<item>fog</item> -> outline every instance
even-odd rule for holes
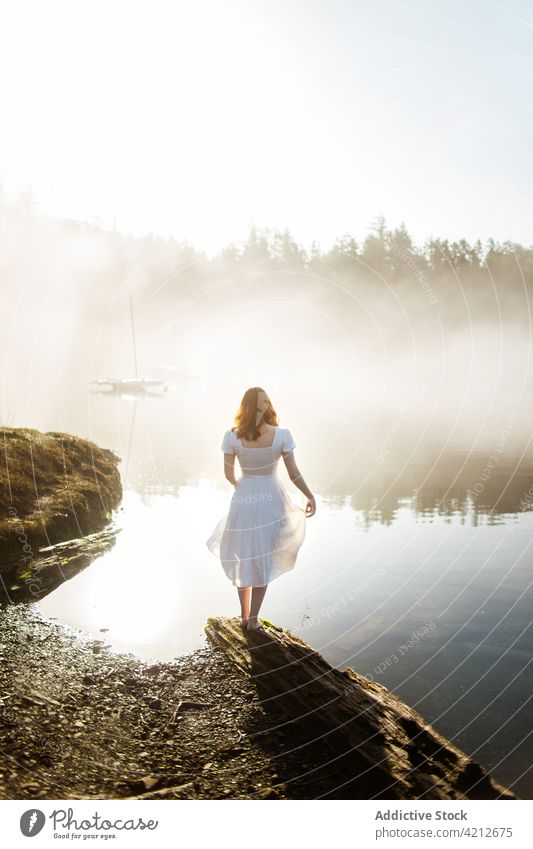
[[[0,414],[3,423],[76,433],[118,450],[124,458],[130,451],[159,478],[166,463],[178,463],[181,475],[220,474],[221,435],[231,425],[242,394],[251,384],[265,387],[284,426],[295,436],[299,465],[325,487],[342,477],[348,465],[383,467],[401,452],[451,450],[524,452],[530,448],[532,381],[529,295],[533,281],[533,252],[516,244],[474,246],[433,240],[416,249],[403,227],[390,232],[382,220],[373,223],[362,246],[345,234],[328,251],[297,246],[288,232],[250,230],[248,241],[210,257],[187,242],[101,230],[97,225],[41,217],[27,197],[18,203],[1,203],[2,394]],[[103,396],[90,380],[135,376],[129,296],[133,297],[139,376],[164,379],[167,387],[139,400]]]

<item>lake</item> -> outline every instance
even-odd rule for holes
[[[306,536],[294,570],[271,582],[260,614],[298,634],[337,668],[349,666],[392,689],[448,738],[493,772],[496,778],[522,797],[532,798],[531,699],[533,692],[533,653],[531,551],[533,536],[533,459],[528,455],[426,447],[419,451],[397,448],[382,460],[356,458],[355,463],[313,482],[303,461],[298,463],[317,498],[317,515],[306,520]],[[218,519],[228,510],[233,489],[221,476],[222,452],[202,469],[188,463],[177,469],[179,450],[167,464],[162,441],[152,451],[134,449],[128,457],[129,479],[116,523],[121,529],[113,549],[38,603],[43,614],[104,639],[113,651],[131,652],[149,661],[168,660],[206,644],[203,626],[208,616],[238,614],[237,593],[204,543]],[[278,471],[293,500],[304,507],[305,499],[290,482],[281,461]]]

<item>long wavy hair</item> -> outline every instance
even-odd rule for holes
[[[236,434],[237,438],[244,438],[248,441],[254,441],[260,438],[261,432],[257,422],[262,419],[258,415],[258,398],[260,391],[269,397],[269,403],[262,417],[263,421],[274,426],[278,426],[278,419],[277,414],[270,400],[270,396],[260,387],[251,387],[246,390],[241,400],[239,408],[234,418],[235,425],[232,429]]]

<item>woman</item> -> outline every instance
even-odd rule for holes
[[[277,415],[266,392],[261,387],[252,387],[245,392],[235,419],[235,427],[225,432],[222,444],[225,476],[235,488],[229,512],[220,519],[206,543],[211,552],[220,557],[225,573],[238,590],[241,609],[241,626],[248,630],[259,630],[258,614],[269,582],[293,568],[305,534],[305,519],[316,513],[316,503],[297,466],[294,456],[295,445],[289,430],[278,426]],[[283,457],[290,479],[308,499],[305,511],[293,503],[277,474],[279,456]],[[239,480],[235,478],[235,455],[239,460],[242,474]]]

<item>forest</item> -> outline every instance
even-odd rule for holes
[[[350,232],[339,235],[331,246],[323,248],[315,238],[309,246],[299,245],[289,230],[250,225],[246,237],[240,242],[233,241],[209,258],[201,248],[178,236],[166,237],[153,234],[133,235],[102,227],[97,217],[90,220],[57,219],[41,215],[30,191],[10,201],[0,193],[0,240],[2,281],[4,285],[14,280],[27,259],[28,243],[43,256],[39,273],[47,273],[47,253],[52,261],[51,244],[64,248],[62,258],[63,266],[71,257],[73,277],[88,270],[99,270],[92,283],[94,288],[133,273],[144,286],[179,276],[187,291],[194,291],[194,287],[224,275],[288,272],[321,278],[348,286],[372,285],[397,287],[414,284],[432,306],[439,303],[439,295],[451,296],[452,290],[459,289],[478,298],[487,297],[487,303],[505,292],[506,300],[527,298],[533,284],[533,245],[525,246],[512,240],[497,241],[491,238],[473,242],[429,236],[421,246],[415,244],[404,222],[390,228],[382,215],[370,222],[366,236],[358,241]],[[69,249],[75,243],[78,251]]]

